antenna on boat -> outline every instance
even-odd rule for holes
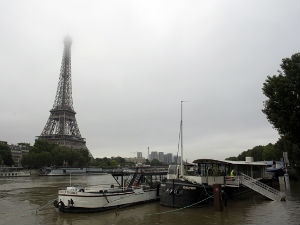
[[[180,129],[180,133],[181,149],[181,170],[180,172],[182,177],[184,175],[184,171],[183,158],[183,102],[190,102],[188,101],[181,101],[181,116]]]
[[[182,177],[184,174],[183,158],[183,106],[182,108],[183,104],[182,103],[185,101],[181,101],[181,115],[180,129],[181,139],[180,137],[181,143],[181,169],[180,173]]]

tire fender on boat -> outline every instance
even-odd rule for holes
[[[178,196],[181,195],[181,191],[178,189],[174,189],[174,194]]]
[[[57,208],[59,207],[58,202],[58,200],[55,200],[53,203],[54,207]]]
[[[58,208],[63,208],[61,209],[65,208],[65,204],[60,200],[58,203]]]

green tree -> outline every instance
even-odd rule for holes
[[[281,153],[286,152],[288,153],[289,162],[290,160],[291,164],[299,163],[300,159],[300,151],[299,147],[295,144],[294,144],[285,138],[283,137],[284,138],[280,138],[275,145],[276,149],[278,149],[278,154],[280,157],[280,158],[284,155]]]
[[[266,145],[264,148],[264,150],[262,154],[263,155],[263,159],[267,161],[272,160],[278,160],[280,159],[280,155],[277,153],[279,153],[278,149],[274,145],[270,143],[271,144]]]
[[[87,166],[90,160],[88,150],[84,149],[71,149],[67,147],[58,145],[54,143],[50,143],[46,141],[40,140],[36,140],[34,146],[30,149],[29,154],[23,155],[21,162],[24,167],[33,168],[40,168],[45,166],[49,166],[53,165],[58,166],[65,166],[64,163],[67,162],[69,167],[83,167]]]
[[[124,166],[126,165],[126,163],[125,159],[119,156],[117,157],[112,157],[111,159],[116,161],[117,163],[117,165]]]
[[[12,157],[11,151],[8,145],[6,144],[4,144],[0,143],[0,155],[3,161],[3,164],[8,166],[12,166],[14,163]]]
[[[108,158],[107,157],[101,158],[95,158],[94,160],[90,161],[89,165],[91,166],[103,168],[115,168],[119,166],[125,167],[123,166],[128,166],[130,167],[135,165],[135,163],[133,162],[128,162],[123,158],[119,156],[118,157],[114,157]]]
[[[160,166],[165,164],[161,162],[157,159],[153,159],[150,164],[152,166]]]
[[[27,154],[23,156],[22,155],[21,162],[22,166],[28,168],[33,168],[33,160],[32,153],[29,153]]]
[[[233,156],[227,158],[224,160],[234,161],[238,161],[237,157]]]
[[[225,159],[227,160],[240,161],[244,161],[246,156],[252,156],[254,159],[254,161],[263,161],[276,160],[280,160],[283,156],[283,152],[288,152],[289,161],[293,164],[298,163],[300,158],[300,150],[298,146],[287,139],[283,137],[282,137],[274,144],[270,143],[264,146],[259,145],[245,151],[241,153],[236,157],[230,157]]]
[[[282,71],[278,71],[279,75],[268,76],[262,88],[263,92],[268,99],[264,103],[264,108],[262,111],[266,114],[267,118],[272,125],[277,129],[281,137],[285,137],[293,143],[297,144],[300,148],[300,98],[299,100],[300,92],[300,53],[296,53],[289,58],[283,58],[281,66]]]
[[[22,142],[18,143],[18,145],[22,145],[30,147],[30,143],[29,143]]]
[[[52,152],[53,149],[57,146],[58,146],[57,144],[49,142],[45,140],[39,140],[37,139],[31,150],[33,152],[39,153],[42,152]]]
[[[117,161],[113,159],[111,159],[110,162],[110,166],[113,168],[117,167],[119,165]]]

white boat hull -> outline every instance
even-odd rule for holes
[[[60,211],[65,212],[91,212],[102,211],[114,208],[122,207],[131,205],[138,204],[145,202],[157,200],[159,199],[157,189],[144,190],[140,188],[130,191],[105,193],[89,192],[80,192],[76,190],[73,191],[69,190],[63,190],[59,191],[58,198],[58,207]]]

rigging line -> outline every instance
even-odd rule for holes
[[[178,156],[179,152],[179,147],[181,136],[181,129],[179,129],[179,134],[178,143],[177,147],[178,147],[177,151],[176,164],[179,164]],[[182,120],[180,123],[180,128],[181,126]]]
[[[24,214],[20,215],[20,217],[25,217],[31,215],[39,213],[37,212],[47,207],[53,203],[55,199],[56,200],[58,199],[56,198],[54,199],[53,199],[49,201],[45,204],[39,207],[34,210],[29,210],[29,212]]]
[[[208,195],[209,196],[208,192],[207,191],[205,186],[204,185],[203,183],[202,186],[205,191],[207,196]]]
[[[127,198],[132,197],[132,195],[139,195],[144,193],[138,193],[132,192],[134,193],[123,194],[125,195],[117,199],[111,201],[105,204],[104,206],[108,205],[108,204],[116,202]]]
[[[56,198],[54,199],[49,201],[45,204],[39,207],[35,210],[36,212],[36,213],[46,207],[50,205],[56,200],[58,199]]]
[[[146,214],[144,214],[149,216],[152,215],[158,215],[163,214],[176,212],[184,209],[189,208],[207,200],[210,198],[214,197],[214,195],[210,195],[210,196],[202,200],[197,202],[190,205],[184,206],[184,207],[172,210],[170,210],[162,212],[156,213]]]

